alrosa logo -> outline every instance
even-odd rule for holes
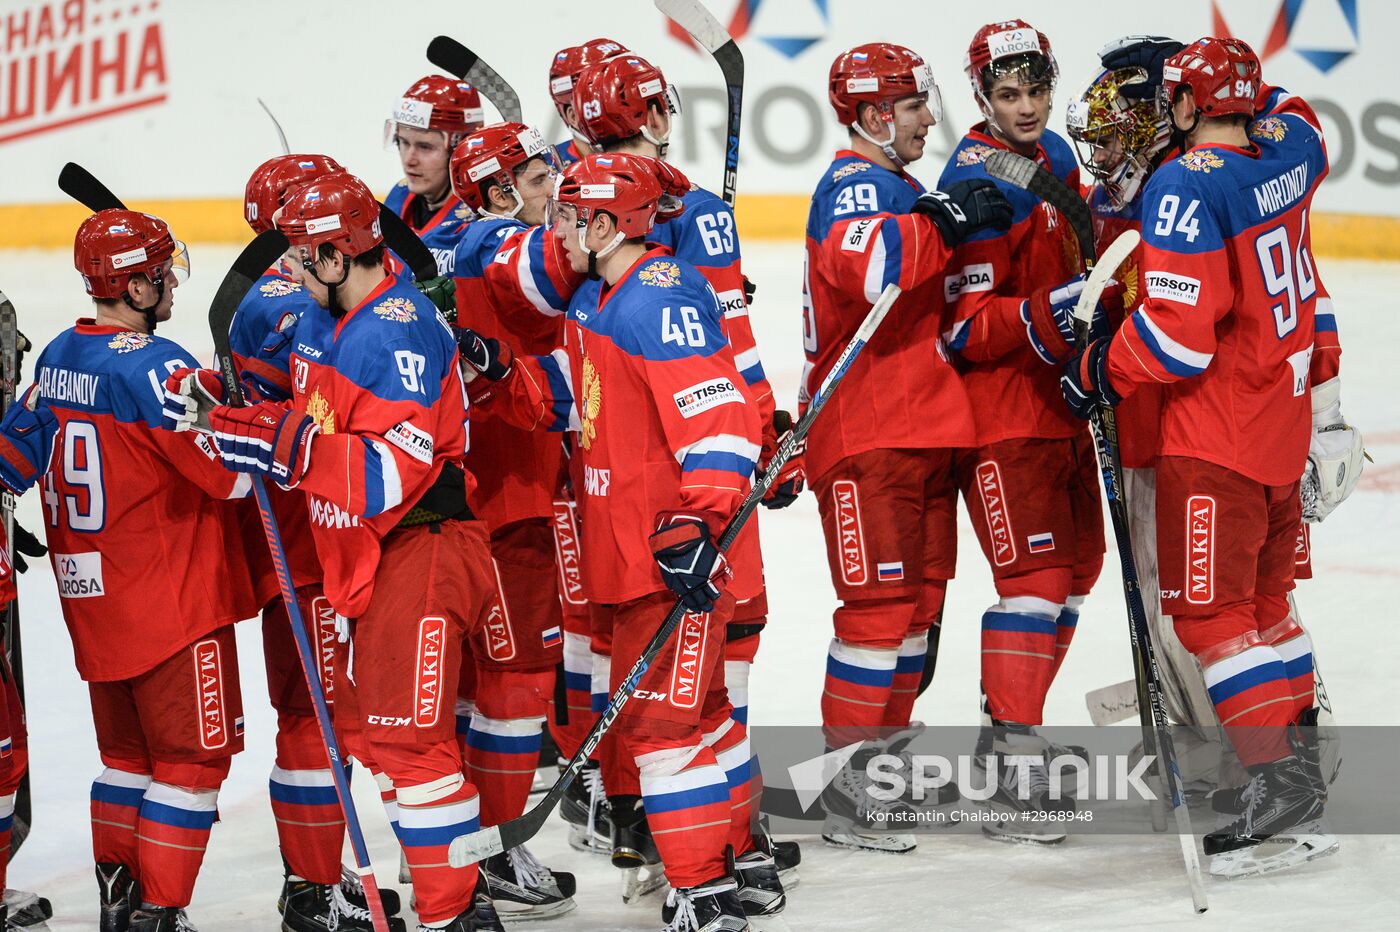
[[[842,578],[846,585],[858,586],[867,583],[868,574],[860,514],[858,486],[851,480],[839,480],[834,483],[832,492],[835,505],[835,519]]]

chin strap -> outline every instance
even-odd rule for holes
[[[658,138],[652,135],[648,128],[644,125],[641,129],[641,134],[645,140],[654,145],[658,148],[657,158],[661,160],[665,160],[669,146],[669,131],[665,136]]]
[[[314,263],[309,270],[313,278],[328,289],[328,311],[333,317],[338,319],[344,315],[345,309],[340,306],[337,297],[337,288],[345,283],[349,275],[351,259],[343,254],[344,272],[337,282],[328,282],[324,280],[316,273]]]
[[[893,122],[889,124],[890,133],[887,139],[883,141],[876,139],[866,132],[858,121],[851,124],[851,128],[864,139],[870,143],[879,147],[885,155],[898,167],[903,168],[908,163],[897,154],[893,145],[896,138],[896,132]]]
[[[132,302],[129,290],[123,293],[122,297],[129,307],[143,315],[147,326],[147,333],[154,333],[157,325],[156,314],[156,309],[163,299],[165,288],[163,275],[158,267],[147,273],[147,278],[156,289],[156,299],[149,308],[138,307]]]
[[[600,275],[596,268],[597,261],[612,254],[626,238],[620,229],[609,244],[601,250],[595,251],[588,249],[585,242],[586,236],[586,224],[579,224],[578,229],[580,248],[588,255],[588,279],[593,280],[599,279]]]

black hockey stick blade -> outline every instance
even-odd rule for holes
[[[428,60],[437,67],[466,81],[482,93],[498,111],[505,122],[521,122],[523,113],[518,95],[512,86],[477,55],[458,41],[447,36],[439,35],[430,41],[427,50]]]
[[[730,207],[734,207],[737,188],[737,174],[744,77],[744,62],[741,50],[726,29],[700,0],[653,0],[656,8],[683,28],[693,39],[710,53],[720,68],[725,81],[728,107],[725,152],[725,169],[721,196]]]
[[[987,157],[985,164],[988,175],[1029,191],[1056,209],[1066,217],[1077,240],[1082,258],[1091,265],[1096,255],[1092,212],[1086,201],[1075,191],[1048,169],[1021,155],[1005,150],[997,150]]]
[[[380,208],[381,231],[387,246],[408,266],[417,281],[423,282],[438,276],[439,272],[436,259],[431,251],[423,242],[402,217],[381,203]]]
[[[76,163],[68,162],[61,169],[58,181],[61,190],[94,212],[106,209],[125,209],[125,204],[100,181],[88,171]]]
[[[210,305],[209,320],[218,366],[231,404],[240,405],[244,404],[244,393],[231,348],[231,325],[238,307],[253,285],[278,259],[288,249],[289,243],[284,234],[274,229],[263,232],[247,245],[234,262],[220,284]]]

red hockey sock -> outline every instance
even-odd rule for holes
[[[212,826],[217,819],[218,789],[187,789],[154,781],[144,795],[137,829],[143,901],[152,905],[183,908],[190,903],[195,882],[201,867]]]
[[[7,871],[9,858],[16,797],[13,793],[0,798],[0,892],[6,888]]]
[[[1049,686],[1055,656],[1058,604],[1030,596],[1016,596],[1003,599],[982,616],[982,684],[991,716],[997,720],[1029,725],[1041,725],[1045,696]]]
[[[313,717],[279,713],[276,761],[269,780],[269,793],[282,853],[292,874],[317,884],[334,884],[340,881],[342,865],[341,857],[345,825],[332,773],[326,766],[326,754],[317,723]]]
[[[1051,673],[1052,682],[1059,672],[1075,633],[1080,615],[1080,609],[1087,596],[1081,595],[1072,595],[1066,600],[1056,619],[1055,655]]]
[[[872,733],[882,724],[893,686],[898,650],[848,644],[839,639],[833,639],[829,647],[824,690],[821,702],[822,717],[828,743],[832,747],[842,746]]]
[[[728,842],[733,846],[736,857],[751,850],[759,788],[757,763],[752,754],[746,726],[740,721],[729,719],[721,724],[718,729],[705,735],[704,742],[713,749],[718,765],[725,773],[729,796],[731,821]]]
[[[718,763],[713,749],[703,744],[684,748],[668,748],[646,751],[647,744],[631,738],[627,743],[635,753],[647,818],[664,865],[668,883],[677,888],[695,886],[724,875],[726,868],[724,852],[730,832],[730,796],[726,775]]]
[[[1275,648],[1283,662],[1293,701],[1293,720],[1297,721],[1299,716],[1314,706],[1314,669],[1310,636],[1291,614],[1281,622],[1264,630],[1262,636],[1264,641]]]
[[[481,823],[485,826],[498,825],[520,815],[524,811],[537,766],[544,721],[542,717],[502,720],[487,717],[478,709],[472,717],[466,741],[469,770],[472,780],[481,790]]]
[[[396,828],[411,873],[419,922],[426,924],[446,922],[468,910],[478,878],[475,864],[462,870],[448,866],[447,850],[452,838],[479,828],[479,805],[476,788],[465,778],[455,740],[446,740],[430,746],[374,744],[375,759],[385,768],[395,790]]]
[[[550,718],[551,733],[564,758],[569,758],[578,751],[583,739],[596,719],[591,703],[592,668],[593,663],[587,617],[576,619],[567,613],[564,617],[563,669],[567,723],[559,724],[556,716]],[[581,630],[574,630],[575,624],[581,624]]]
[[[924,630],[907,636],[898,649],[891,692],[883,713],[882,725],[901,729],[910,723],[913,707],[917,698],[927,653],[928,641],[928,631]]]
[[[136,833],[140,810],[145,792],[151,784],[151,774],[131,772],[108,767],[93,783],[91,791],[91,815],[94,861],[98,863],[117,863],[126,865],[138,879],[140,865]]]
[[[1217,629],[1238,627],[1226,616],[1224,625],[1212,625],[1211,620],[1174,618],[1174,626],[1183,645],[1194,653],[1202,667],[1205,685],[1218,716],[1241,761],[1246,767],[1278,760],[1291,753],[1286,737],[1286,727],[1294,718],[1294,703],[1282,656],[1253,629],[1222,639]]]

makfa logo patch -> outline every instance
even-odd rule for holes
[[[432,727],[437,723],[442,702],[443,680],[443,662],[447,623],[445,618],[438,616],[430,616],[421,619],[418,637],[413,716],[415,725],[419,727]]]
[[[579,538],[574,505],[566,501],[554,501],[553,506],[553,527],[560,581],[560,596],[566,604],[576,606],[586,605],[587,601],[582,595]]]
[[[976,466],[975,475],[977,487],[984,512],[995,566],[1005,566],[1016,560],[1016,547],[998,463],[994,461],[986,461]]]
[[[842,579],[845,584],[851,586],[864,585],[868,580],[868,571],[860,512],[858,487],[853,480],[839,480],[833,483],[832,492],[835,506],[834,510]]]
[[[505,661],[514,658],[517,652],[517,646],[504,594],[499,568],[493,559],[493,564],[498,596],[489,612],[485,627],[488,657],[494,661]]]
[[[1216,503],[1213,497],[1204,495],[1193,495],[1188,498],[1186,504],[1186,541],[1187,545],[1186,586],[1186,602],[1193,604],[1211,604],[1214,599],[1214,576],[1213,557],[1216,514]]]
[[[699,681],[703,672],[708,636],[708,615],[687,612],[683,617],[675,636],[676,642],[669,697],[671,705],[683,709],[694,709],[700,701]]]
[[[199,704],[201,746],[206,750],[213,750],[225,747],[228,742],[228,724],[221,659],[221,647],[217,640],[209,639],[195,643],[191,648],[194,662],[197,700]]]

